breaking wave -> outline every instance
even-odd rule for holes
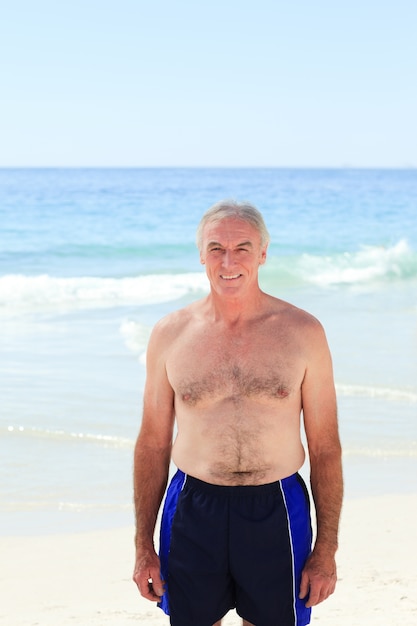
[[[117,278],[93,277],[56,277],[46,274],[34,276],[12,274],[0,276],[0,312],[7,313],[52,310],[64,310],[111,307],[125,305],[149,305],[175,300],[190,295],[199,297],[208,292],[208,282],[204,272],[166,273]],[[261,283],[268,291],[268,286],[292,286],[315,285],[322,288],[331,286],[362,285],[417,279],[417,255],[404,239],[391,247],[363,247],[358,252],[319,256],[320,255],[303,254],[297,257],[270,257],[261,274]]]
[[[204,274],[196,273],[187,274],[162,274],[123,278],[78,277],[70,278],[60,278],[47,275],[32,276],[20,275],[7,275],[0,278],[0,311],[7,312],[19,311],[26,312],[52,309],[57,310],[96,308],[101,308],[132,304],[137,305],[153,304],[177,299],[192,293],[196,293],[207,290],[207,280]]]
[[[401,240],[391,247],[377,246],[363,246],[356,252],[348,252],[329,255],[321,255],[303,254],[299,257],[289,258],[269,258],[269,265],[264,267],[268,278],[272,278],[271,269],[275,272],[278,283],[283,282],[290,284],[312,284],[321,287],[326,287],[336,285],[363,285],[396,281],[404,281],[417,278],[417,255],[405,240]]]

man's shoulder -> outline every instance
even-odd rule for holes
[[[309,345],[313,346],[321,343],[325,338],[325,332],[322,324],[319,319],[309,312],[295,305],[283,300],[274,297],[271,302],[271,307],[272,313],[271,318],[272,326],[276,328],[277,336],[283,332],[289,337],[302,342],[305,347]]]
[[[277,320],[285,318],[285,323],[291,323],[295,325],[307,328],[321,328],[321,323],[314,315],[303,309],[291,303],[273,296],[270,296],[271,309]]]
[[[187,325],[193,321],[198,314],[201,306],[200,301],[196,301],[182,308],[169,313],[158,321],[155,325],[153,331],[154,336],[170,338],[171,336],[176,337]]]

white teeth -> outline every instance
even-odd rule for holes
[[[241,275],[239,274],[232,276],[227,276],[221,275],[221,278],[225,280],[232,280],[237,278]]]

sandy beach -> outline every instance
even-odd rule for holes
[[[133,527],[95,532],[46,536],[0,537],[1,566],[0,581],[1,594],[0,623],[9,626],[41,626],[98,625],[127,626],[133,622],[158,626],[168,625],[168,620],[158,608],[140,597],[131,578],[133,559]],[[324,626],[368,626],[373,623],[382,626],[413,626],[417,621],[417,571],[415,565],[417,553],[417,539],[415,531],[415,516],[417,509],[417,494],[373,497],[345,501],[343,512],[338,556],[339,580],[336,594],[314,610],[312,623]],[[240,625],[240,619],[232,612],[223,620],[224,626]]]

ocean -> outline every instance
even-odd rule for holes
[[[271,235],[268,259],[260,274],[261,288],[315,314],[325,326],[333,357],[343,449],[347,498],[417,489],[417,170],[291,169],[6,169],[0,170],[0,448],[1,452],[0,529],[1,534],[26,534],[77,531],[132,524],[132,454],[141,419],[142,396],[145,377],[144,358],[151,327],[161,316],[207,294],[208,284],[195,247],[195,229],[204,210],[223,197],[252,201],[262,212]]]

